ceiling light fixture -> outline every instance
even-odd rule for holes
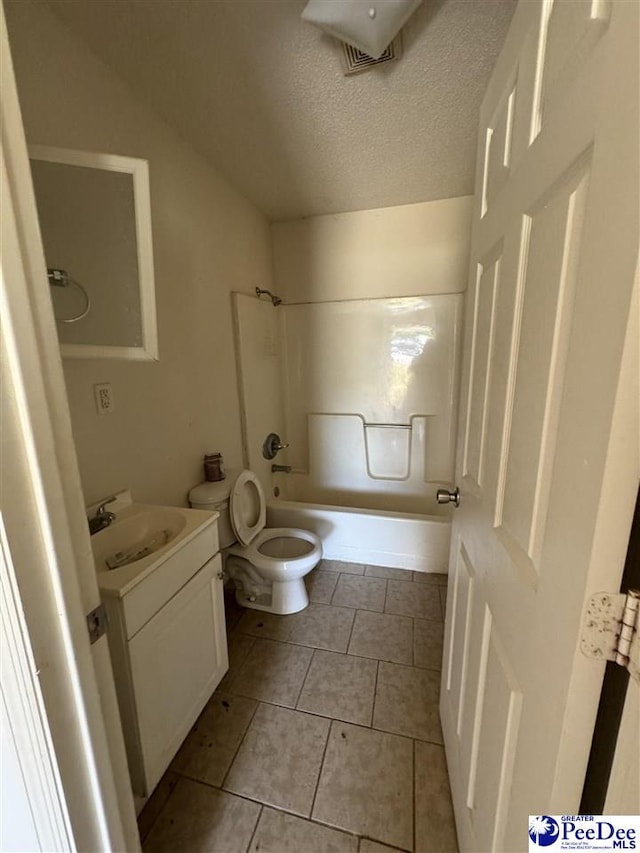
[[[403,26],[423,0],[309,0],[302,14],[303,20],[313,24],[333,36],[353,46],[374,59],[379,59]]]

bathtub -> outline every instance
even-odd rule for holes
[[[324,558],[389,567],[410,569],[427,572],[447,572],[450,540],[450,518],[444,517],[316,504],[298,501],[270,500],[267,504],[267,525],[273,527],[296,527],[313,531],[322,538]]]

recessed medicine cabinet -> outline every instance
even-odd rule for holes
[[[33,145],[28,148],[52,300],[62,356],[72,358],[108,358],[142,360],[158,360],[158,355],[148,162],[137,158]]]

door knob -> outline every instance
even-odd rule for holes
[[[438,504],[444,504],[453,503],[458,508],[460,504],[460,496],[459,487],[454,487],[456,488],[452,491],[442,488],[437,490],[436,496]]]

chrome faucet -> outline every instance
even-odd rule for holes
[[[116,500],[116,496],[112,496],[103,500],[98,507],[94,516],[88,520],[90,535],[92,535],[109,526],[115,519],[116,515],[110,511],[106,510],[106,506]]]

